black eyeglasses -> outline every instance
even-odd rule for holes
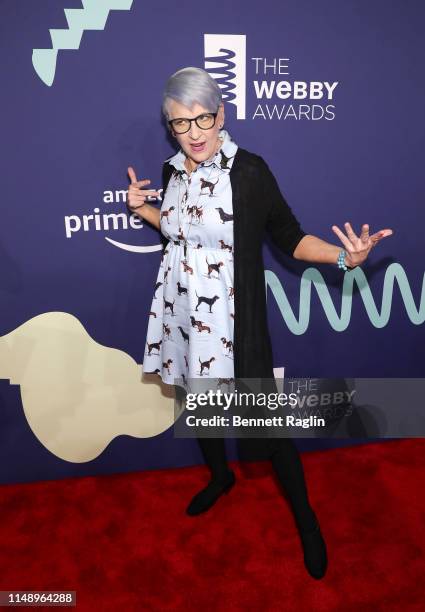
[[[173,128],[176,133],[181,134],[185,133],[190,130],[191,124],[193,120],[200,129],[207,130],[213,127],[215,123],[218,112],[214,113],[203,113],[194,118],[190,119],[186,118],[176,118],[168,121],[168,124]]]

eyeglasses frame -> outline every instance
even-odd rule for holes
[[[200,114],[196,117],[191,119],[183,117],[174,118],[174,119],[168,121],[169,126],[173,129],[174,129],[173,124],[174,121],[181,120],[190,121],[189,126],[187,130],[183,132],[178,132],[175,130],[177,134],[184,134],[190,131],[192,121],[195,121],[196,125],[201,129],[205,131],[206,130],[212,129],[212,127],[214,127],[218,113],[218,111],[213,113],[211,112],[205,112]],[[197,122],[198,119],[204,115],[211,115],[214,117],[214,121],[212,125],[208,128],[204,128],[200,126]]]

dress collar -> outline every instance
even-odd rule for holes
[[[198,167],[209,166],[213,164],[217,166],[221,170],[229,172],[230,171],[234,156],[238,148],[238,147],[231,137],[227,130],[221,129],[218,136],[224,140],[218,152],[214,154],[208,159],[200,163]],[[173,165],[178,170],[186,171],[184,164],[186,156],[182,149],[180,147],[179,152],[163,161]]]

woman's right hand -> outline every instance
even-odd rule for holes
[[[144,189],[142,188],[152,182],[148,179],[145,179],[138,181],[134,170],[132,167],[128,167],[128,173],[131,183],[128,190],[128,195],[127,202],[130,209],[137,213],[137,209],[139,209],[146,204],[147,196],[160,196],[159,192],[154,190]]]

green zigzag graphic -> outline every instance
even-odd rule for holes
[[[301,277],[300,292],[299,320],[297,320],[282,286],[276,274],[270,270],[265,271],[266,292],[268,286],[271,290],[289,330],[296,335],[302,335],[308,328],[310,316],[311,296],[311,287],[314,285],[329,323],[334,330],[340,332],[345,330],[349,324],[351,315],[353,288],[354,280],[357,285],[367,313],[372,325],[377,328],[387,326],[391,312],[392,301],[395,279],[398,284],[408,316],[412,324],[421,325],[425,320],[425,272],[423,280],[419,309],[417,309],[411,290],[407,276],[402,266],[397,263],[392,263],[387,268],[384,279],[381,313],[379,313],[367,280],[363,270],[359,267],[344,274],[342,294],[341,315],[338,316],[328,289],[321,273],[316,268],[307,268]]]
[[[87,30],[104,30],[109,14],[110,10],[130,10],[134,0],[82,0],[83,9],[64,9],[69,28],[67,29],[49,29],[52,42],[52,49],[33,49],[32,57],[32,61],[35,71],[43,82],[50,87],[53,83],[56,69],[57,55],[59,50],[75,50],[79,49],[80,44],[83,32]]]

